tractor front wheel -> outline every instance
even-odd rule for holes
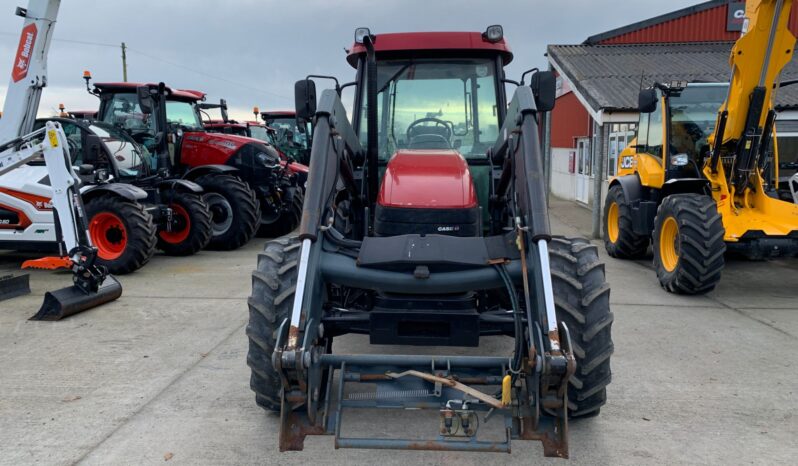
[[[569,417],[574,418],[595,416],[606,402],[606,387],[611,381],[610,359],[614,349],[611,334],[613,318],[609,303],[610,287],[606,282],[604,264],[600,262],[597,247],[584,239],[555,237],[549,243],[550,264],[556,311],[558,320],[566,324],[570,333],[573,353],[576,360],[576,372],[570,378],[568,392],[568,405]]]
[[[246,244],[255,234],[258,224],[259,205],[254,192],[247,183],[232,175],[221,173],[210,173],[195,180],[204,189],[203,198],[211,211],[212,237],[207,247],[218,250],[234,250]]]
[[[252,275],[252,293],[248,300],[249,314],[249,321],[246,331],[249,341],[247,363],[251,370],[250,388],[255,392],[257,404],[266,410],[279,412],[281,407],[280,391],[282,387],[280,377],[272,365],[272,354],[275,348],[276,333],[283,320],[291,317],[298,272],[298,262],[301,243],[296,236],[280,238],[267,242],[263,252],[259,254],[257,268]]]
[[[714,200],[709,196],[697,194],[675,194],[665,198],[659,206],[655,220],[655,228],[653,237],[654,263],[661,286],[669,292],[694,295],[712,291],[719,281],[725,262],[724,255],[726,248],[724,240],[725,230]]]
[[[636,235],[633,229],[632,210],[631,205],[627,202],[621,186],[616,184],[610,188],[606,198],[604,212],[604,242],[607,253],[612,257],[624,259],[634,259],[642,257],[646,254],[649,242],[649,236]]]
[[[97,263],[106,267],[112,274],[124,274],[132,272],[144,266],[154,254],[156,242],[156,230],[150,214],[146,212],[140,204],[114,196],[101,196],[89,200],[84,206],[88,222],[89,235],[93,245],[98,249]]]
[[[169,191],[164,196],[164,203],[172,210],[173,222],[170,231],[162,227],[158,233],[158,240],[157,247],[168,255],[179,256],[193,255],[205,247],[211,239],[211,216],[208,206],[199,195],[185,192]]]

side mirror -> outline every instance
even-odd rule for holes
[[[136,89],[139,106],[142,112],[146,114],[152,114],[154,105],[152,97],[148,86],[138,86]]]
[[[532,75],[530,82],[530,86],[533,92],[537,109],[540,112],[546,112],[550,111],[554,108],[556,97],[556,79],[554,73],[550,71],[538,71]]]
[[[317,100],[316,99],[316,91],[314,81],[306,79],[295,82],[295,109],[297,119],[306,121],[310,121],[315,116]]]
[[[649,89],[644,89],[640,91],[638,101],[638,109],[640,113],[651,113],[655,111],[657,107],[658,98],[655,89],[651,88]]]
[[[225,99],[220,99],[220,109],[222,118],[224,122],[228,122],[229,121],[228,110],[227,104]]]

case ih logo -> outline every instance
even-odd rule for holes
[[[12,73],[13,82],[18,82],[27,76],[30,61],[37,34],[36,24],[32,23],[23,28],[16,56]]]

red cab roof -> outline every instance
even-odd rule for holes
[[[94,86],[101,91],[116,92],[135,92],[135,89],[140,86],[157,87],[158,83],[142,83],[120,82],[112,82],[108,83],[95,83]],[[173,89],[166,85],[167,94],[171,97],[183,100],[189,100],[193,101],[200,100],[204,100],[206,94],[203,92],[195,90],[191,90]]]
[[[505,66],[512,61],[513,54],[504,39],[497,42],[490,42],[484,39],[482,33],[476,32],[413,32],[409,33],[396,33],[378,34],[374,43],[376,53],[422,51],[492,51],[502,55]],[[366,53],[365,45],[355,43],[348,54],[347,59],[351,66],[356,67],[359,55]]]
[[[266,118],[275,117],[295,117],[295,110],[270,110],[268,111],[261,111],[261,115]]]

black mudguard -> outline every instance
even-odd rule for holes
[[[200,194],[203,192],[203,188],[198,184],[192,181],[185,179],[172,179],[159,182],[157,186],[160,191],[172,190]]]
[[[183,175],[183,180],[194,180],[209,173],[230,173],[239,172],[238,168],[232,166],[219,164],[211,164],[197,167],[191,169]]]
[[[100,195],[107,194],[115,195],[131,201],[138,201],[148,198],[147,192],[140,188],[126,183],[108,183],[106,184],[94,185],[81,192],[81,196],[84,203]]]

